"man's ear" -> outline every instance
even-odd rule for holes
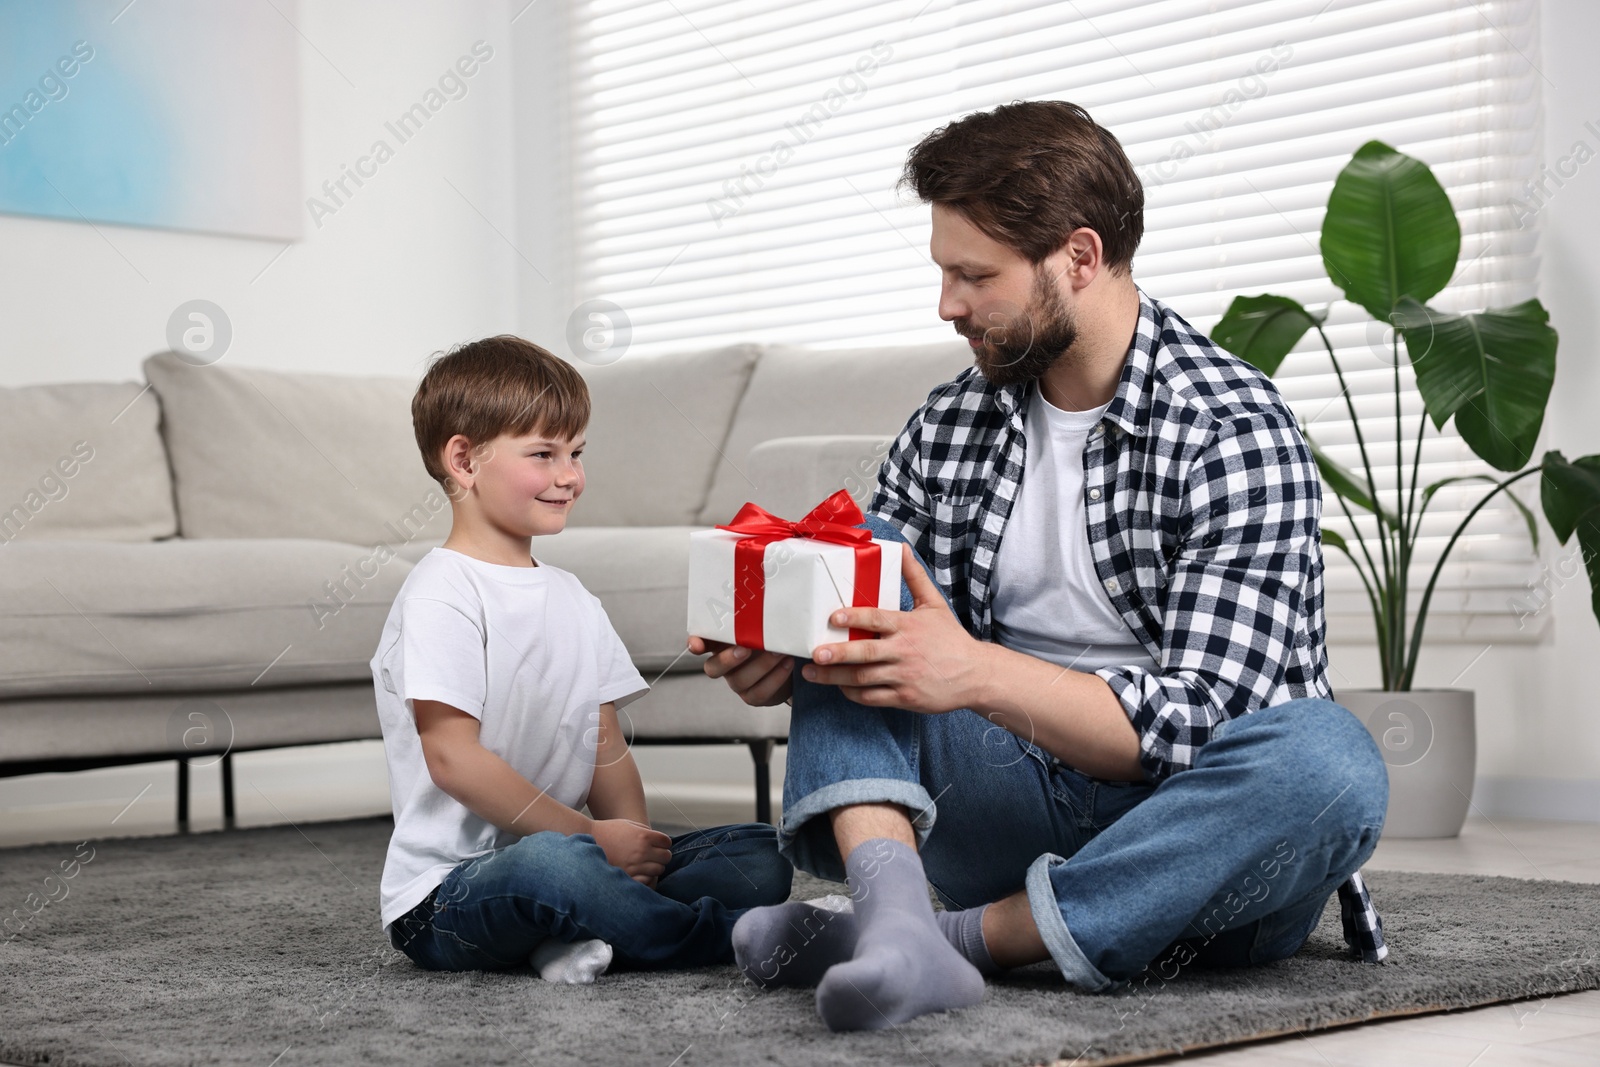
[[[1103,243],[1098,232],[1089,227],[1079,227],[1070,233],[1064,243],[1047,259],[1047,263],[1055,262],[1050,268],[1050,277],[1058,277],[1075,289],[1082,289],[1094,281],[1105,269]]]

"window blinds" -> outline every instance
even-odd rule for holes
[[[1535,0],[971,0],[791,0],[592,0],[578,5],[570,26],[573,234],[571,271],[578,301],[606,298],[628,313],[634,356],[745,340],[853,347],[954,339],[952,327],[936,316],[940,274],[928,258],[929,209],[894,187],[909,148],[933,128],[1013,99],[1070,99],[1117,135],[1146,186],[1146,232],[1132,268],[1140,286],[1207,330],[1237,295],[1275,291],[1317,308],[1337,299],[1317,250],[1322,213],[1335,176],[1359,145],[1376,137],[1429,163],[1450,195],[1464,228],[1460,270],[1434,305],[1461,311],[1535,296],[1537,219],[1512,204],[1538,169],[1540,81]],[[1536,637],[1548,620],[1527,589],[1539,577],[1520,515],[1507,503],[1486,507],[1456,546],[1433,599],[1431,639],[1516,640]],[[1389,336],[1352,304],[1335,302],[1327,325],[1353,390],[1381,490],[1393,494],[1395,437]],[[1360,464],[1351,423],[1325,355],[1308,339],[1274,377],[1315,440],[1348,467]],[[1412,608],[1448,536],[1483,489],[1443,489],[1430,507],[1412,576]],[[1351,566],[1332,548],[1326,554],[1330,635],[1370,634],[1366,600]],[[1422,455],[1421,480],[1486,471],[1448,426],[1442,435],[1428,427]],[[1414,440],[1422,406],[1403,365],[1402,432]],[[1325,494],[1325,525],[1350,533],[1331,491]]]

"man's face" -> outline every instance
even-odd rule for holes
[[[1077,336],[1077,323],[1045,264],[1035,265],[1011,249],[982,233],[957,211],[941,204],[934,204],[931,252],[943,275],[939,312],[971,345],[976,364],[987,379],[998,386],[1039,378],[1072,346]]]

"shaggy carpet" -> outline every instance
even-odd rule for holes
[[[982,1006],[878,1032],[833,1035],[817,1017],[810,989],[760,993],[730,966],[654,974],[610,973],[588,988],[541,983],[531,972],[437,974],[420,970],[381,937],[377,887],[391,822],[380,818],[194,835],[35,846],[0,851],[0,984],[0,1062],[34,1065],[246,1064],[257,1067],[309,1064],[592,1064],[691,1067],[704,1064],[870,1064],[943,1065],[1107,1064],[1359,1021],[1600,987],[1600,949],[1593,920],[1600,912],[1600,885],[1509,878],[1367,871],[1367,880],[1384,920],[1392,955],[1381,967],[1344,959],[1335,899],[1308,943],[1291,960],[1244,970],[1188,968],[1169,981],[1110,995],[1080,994],[1044,964],[990,982]],[[797,899],[839,888],[797,875]]]

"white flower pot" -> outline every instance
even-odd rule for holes
[[[1350,689],[1337,692],[1333,698],[1363,721],[1378,744],[1388,770],[1390,791],[1383,836],[1393,838],[1441,838],[1458,836],[1469,809],[1476,767],[1475,692],[1468,689],[1416,689],[1408,691]]]

